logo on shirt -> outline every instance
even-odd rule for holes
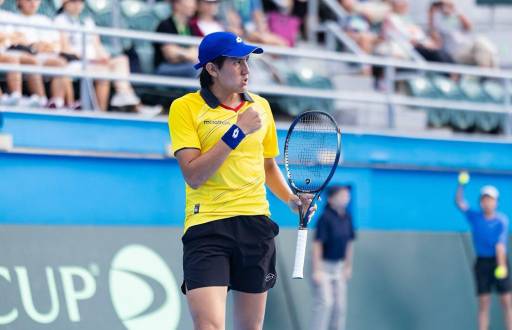
[[[238,136],[239,134],[239,128],[236,128],[233,132],[232,136],[235,140]]]
[[[203,124],[208,125],[230,125],[232,124],[228,121],[222,120],[205,120],[204,119]]]

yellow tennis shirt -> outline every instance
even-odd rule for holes
[[[259,112],[262,122],[262,127],[257,131],[246,136],[238,146],[230,154],[218,170],[202,185],[198,189],[193,189],[186,184],[185,231],[192,226],[230,217],[242,215],[270,215],[269,206],[266,196],[264,158],[274,158],[279,154],[275,124],[268,101],[258,95],[247,93],[241,94],[243,103],[239,109],[228,109],[222,106],[216,97],[207,89],[202,89],[197,92],[188,94],[175,100],[171,105],[169,115],[169,126],[173,153],[185,148],[195,148],[206,154],[222,137],[232,124],[236,124],[238,115],[242,113],[250,107]]]

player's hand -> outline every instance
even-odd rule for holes
[[[301,194],[300,196],[294,195],[293,195],[289,198],[288,203],[289,207],[296,213],[298,212],[299,208],[299,206],[302,210],[302,213],[306,211],[310,205],[314,196],[311,194]],[[308,221],[309,222],[315,213],[317,209],[317,205],[315,204],[314,204],[311,209],[309,214]]]
[[[458,182],[460,186],[463,186],[468,184],[470,180],[470,177],[468,172],[466,171],[461,171],[458,176]]]
[[[352,266],[347,264],[345,264],[343,268],[343,275],[346,280],[350,280],[352,276]]]
[[[251,134],[261,128],[262,124],[261,118],[258,112],[251,107],[250,107],[239,115],[237,121],[236,125],[243,131],[245,135]]]
[[[500,266],[502,265],[495,267],[495,273],[494,273],[496,278],[500,280],[506,278],[508,274],[508,271],[507,266]]]
[[[320,285],[322,282],[324,278],[324,273],[321,271],[316,271],[312,273],[312,279],[314,284],[316,285]]]

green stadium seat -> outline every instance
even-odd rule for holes
[[[151,32],[155,31],[159,21],[151,6],[144,2],[136,0],[125,0],[121,2],[121,11],[128,28],[134,30]],[[135,47],[136,51],[138,55],[143,72],[149,73],[153,71],[153,57],[154,51],[151,42],[140,40],[133,40],[132,43]]]
[[[406,85],[407,93],[412,96],[420,98],[429,99],[436,99],[440,97],[440,91],[435,87],[432,79],[425,75],[422,75],[406,81]],[[427,111],[427,122],[429,127],[438,128],[448,125],[450,121],[450,112],[445,109],[433,108],[421,108],[425,111]]]
[[[152,7],[153,13],[158,17],[158,21],[160,21],[166,19],[170,16],[172,12],[172,8],[168,2],[167,1],[163,1],[161,2],[156,2]]]
[[[479,113],[476,120],[476,125],[478,130],[488,133],[501,131],[503,127],[502,126],[506,117],[506,114],[496,113],[490,113],[486,112],[484,113]],[[493,80],[487,80],[482,83],[482,87],[484,92],[488,97],[488,101],[493,103],[500,104],[504,104],[505,93],[505,89],[501,82]]]
[[[453,125],[454,128],[458,130],[462,130],[466,129],[465,125],[469,122],[471,117],[458,110],[442,109],[429,110],[429,123],[436,127],[441,127],[449,125]],[[432,75],[431,80],[432,84],[437,91],[439,99],[451,100],[455,101],[465,99],[464,95],[458,85],[453,80],[441,75]],[[458,118],[453,122],[452,118]]]

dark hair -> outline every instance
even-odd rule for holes
[[[351,186],[347,185],[332,185],[334,186],[329,186],[327,189],[327,194],[328,198],[332,197],[340,191],[343,190],[351,191]]]
[[[213,79],[212,77],[205,68],[206,64],[203,67],[199,77],[200,81],[200,84],[201,88],[209,88],[212,84],[213,86]],[[214,64],[220,69],[221,69],[227,57],[223,56],[221,56],[209,62]]]

